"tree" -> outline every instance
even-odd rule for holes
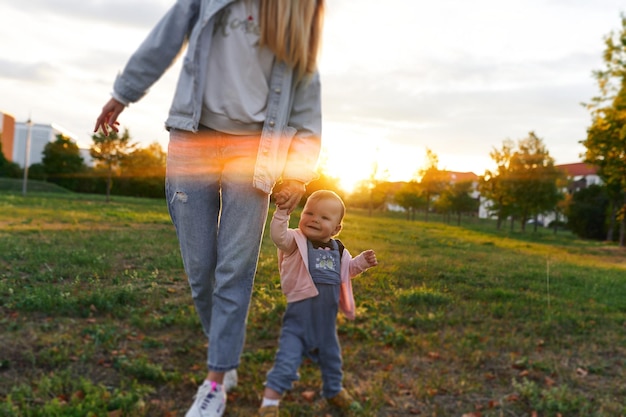
[[[518,142],[518,150],[514,152],[510,160],[509,171],[512,182],[512,189],[513,199],[516,209],[520,216],[522,230],[524,230],[527,220],[532,219],[537,220],[538,216],[549,211],[554,211],[558,202],[562,197],[557,185],[563,173],[554,166],[554,160],[550,155],[543,142],[534,132],[530,132],[528,137]],[[535,231],[538,223],[535,220]]]
[[[558,184],[564,174],[554,166],[554,160],[550,155],[542,141],[534,132],[530,132],[528,137],[518,141],[516,149],[513,142],[505,139],[501,150],[495,150],[490,154],[497,166],[496,172],[486,171],[484,176],[480,179],[479,190],[483,196],[491,201],[490,211],[498,216],[498,229],[505,218],[510,217],[512,229],[516,219],[520,220],[523,231],[527,221],[547,212],[557,210],[558,203],[562,198]]]
[[[121,158],[119,163],[121,175],[135,177],[164,177],[165,175],[167,154],[163,150],[161,146],[158,142],[154,142],[145,148],[135,148]]]
[[[428,216],[433,198],[441,193],[445,189],[447,182],[446,173],[438,168],[438,157],[431,149],[426,149],[426,162],[424,168],[419,171],[419,176],[421,177],[420,184],[421,191],[426,203],[425,212],[425,221],[428,221]]]
[[[482,197],[489,204],[487,208],[490,214],[497,216],[497,222],[496,226],[499,231],[502,223],[513,211],[513,200],[512,191],[509,186],[510,182],[508,169],[513,151],[514,143],[510,140],[505,140],[500,151],[494,148],[490,154],[490,156],[497,166],[495,171],[486,170],[483,176],[479,177],[479,182],[478,189]]]
[[[609,200],[605,187],[594,184],[573,194],[571,201],[567,208],[566,213],[568,220],[568,227],[573,233],[582,238],[601,240],[606,236],[606,214],[608,210]]]
[[[407,220],[415,220],[415,212],[420,209],[426,207],[426,202],[421,194],[419,184],[416,180],[411,180],[403,185],[399,191],[395,193],[394,199],[396,203],[406,210],[407,216]]]
[[[456,214],[457,218],[457,225],[460,225],[462,213],[475,213],[478,209],[479,201],[471,196],[473,186],[471,181],[463,181],[452,184],[445,189],[441,195],[441,197],[437,203],[441,207],[447,212]]]
[[[130,142],[130,135],[126,128],[120,137],[118,132],[112,131],[106,137],[102,132],[92,135],[93,144],[90,149],[90,155],[96,161],[98,165],[104,167],[107,176],[106,195],[106,202],[110,201],[110,193],[112,185],[112,179],[114,172],[118,172],[122,161],[129,153],[133,151],[136,145]]]
[[[66,176],[84,171],[86,167],[83,158],[80,154],[80,150],[75,142],[61,134],[58,134],[55,141],[47,143],[44,148],[42,162],[44,172],[47,176],[51,175]]]
[[[385,181],[388,176],[388,172],[384,171],[381,176],[378,171],[378,165],[375,161],[371,166],[371,170],[368,178],[359,182],[349,197],[349,202],[352,207],[368,208],[368,214],[370,217],[375,209],[384,209],[388,198],[389,191],[389,184]]]
[[[605,39],[605,48],[603,56],[605,69],[594,71],[594,76],[598,84],[600,95],[592,98],[591,103],[585,104],[592,114],[592,122],[587,131],[587,138],[580,142],[586,147],[585,162],[598,166],[598,174],[607,186],[608,196],[610,203],[613,207],[612,211],[620,220],[619,246],[624,246],[626,241],[626,68],[626,15],[621,15],[622,30],[618,33],[611,32]]]
[[[22,175],[22,171],[19,166],[19,165],[6,159],[2,150],[2,141],[0,135],[0,177],[18,178]]]

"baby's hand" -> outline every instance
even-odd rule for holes
[[[277,208],[281,209],[284,204],[289,200],[289,193],[283,190],[279,192],[274,194],[273,193],[274,200],[277,207]]]
[[[377,266],[378,264],[375,252],[372,250],[367,250],[363,252],[364,258],[367,262],[370,267]]]

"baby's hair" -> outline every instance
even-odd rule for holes
[[[340,217],[340,221],[342,221],[344,217],[346,209],[343,201],[339,195],[332,191],[328,190],[317,190],[310,195],[307,199],[307,201],[311,201],[332,200],[337,201],[341,207]]]

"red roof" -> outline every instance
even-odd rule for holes
[[[456,172],[448,171],[448,173],[452,182],[473,182],[478,180],[478,176],[472,172]]]
[[[582,176],[597,175],[597,167],[586,163],[581,162],[579,163],[572,163],[568,164],[558,165],[556,167],[564,171],[568,177]]]

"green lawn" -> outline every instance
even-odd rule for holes
[[[376,250],[380,264],[353,281],[359,315],[354,323],[340,319],[339,329],[344,356],[345,385],[363,402],[366,416],[533,416],[626,416],[626,251],[612,244],[582,241],[565,232],[496,230],[492,222],[464,219],[460,227],[433,220],[428,223],[349,210],[340,238],[354,255],[368,247]],[[0,416],[183,416],[205,371],[206,345],[190,297],[174,231],[164,201],[115,197],[107,204],[102,196],[31,192],[24,198],[18,190],[0,192]],[[246,348],[239,371],[240,385],[229,397],[227,416],[252,416],[257,408],[266,371],[271,366],[285,303],[278,284],[275,250],[266,233],[249,318]],[[282,402],[282,416],[335,416],[319,397],[320,381],[318,368],[307,362],[301,367],[301,379]],[[309,391],[315,394],[312,401],[307,401]]]

